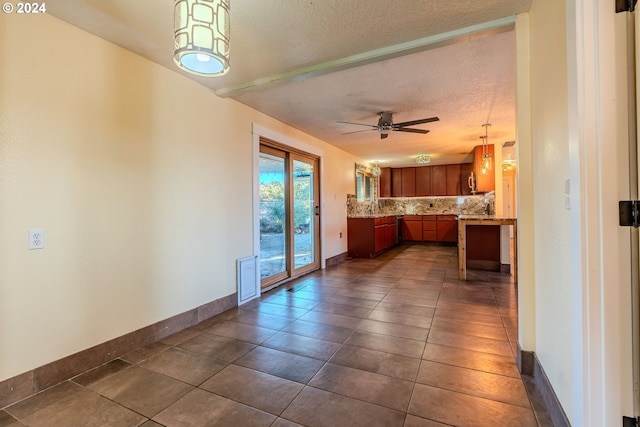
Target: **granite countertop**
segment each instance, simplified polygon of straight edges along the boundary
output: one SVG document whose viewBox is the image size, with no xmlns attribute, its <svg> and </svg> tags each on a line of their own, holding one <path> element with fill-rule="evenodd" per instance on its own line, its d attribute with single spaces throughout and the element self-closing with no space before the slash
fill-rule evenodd
<svg viewBox="0 0 640 427">
<path fill-rule="evenodd" d="M 510 217 L 506 217 L 491 215 L 483 214 L 485 215 L 458 215 L 458 219 L 461 220 L 487 220 L 498 221 L 505 220 L 509 221 L 516 220 L 516 218 Z"/>
<path fill-rule="evenodd" d="M 375 218 L 394 217 L 400 217 L 404 215 L 398 214 L 372 214 L 370 215 L 364 215 L 348 216 L 348 218 Z"/>
</svg>

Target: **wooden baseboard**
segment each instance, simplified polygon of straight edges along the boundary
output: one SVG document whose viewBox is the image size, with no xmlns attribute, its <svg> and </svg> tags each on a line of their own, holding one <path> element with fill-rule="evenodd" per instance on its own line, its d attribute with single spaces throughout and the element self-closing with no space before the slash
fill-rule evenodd
<svg viewBox="0 0 640 427">
<path fill-rule="evenodd" d="M 14 377 L 0 382 L 0 409 L 24 399 L 86 371 L 90 370 L 139 348 L 158 341 L 180 331 L 237 306 L 237 292 L 227 296 L 143 328 L 50 363 Z"/>
<path fill-rule="evenodd" d="M 340 254 L 326 259 L 325 264 L 326 268 L 331 266 L 336 265 L 344 261 L 348 258 L 347 252 L 345 252 Z"/>
<path fill-rule="evenodd" d="M 467 259 L 467 269 L 481 270 L 486 271 L 501 271 L 501 265 L 499 261 L 477 260 Z"/>
<path fill-rule="evenodd" d="M 526 351 L 522 350 L 519 343 L 517 345 L 517 355 L 516 360 L 519 371 L 522 375 L 532 376 L 534 371 L 534 359 L 535 361 L 534 353 L 530 351 Z"/>
<path fill-rule="evenodd" d="M 555 427 L 571 427 L 571 425 L 540 362 L 534 352 L 526 351 L 522 350 L 518 343 L 518 354 L 517 356 L 518 364 L 521 374 L 532 376 L 536 388 L 540 394 L 549 415 Z"/>
</svg>

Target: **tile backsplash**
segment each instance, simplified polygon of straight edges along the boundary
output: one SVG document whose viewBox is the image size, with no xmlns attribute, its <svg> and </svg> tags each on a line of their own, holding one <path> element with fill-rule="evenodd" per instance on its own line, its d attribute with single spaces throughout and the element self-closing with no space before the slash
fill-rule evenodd
<svg viewBox="0 0 640 427">
<path fill-rule="evenodd" d="M 480 195 L 454 196 L 420 197 L 404 197 L 380 198 L 373 202 L 359 202 L 355 195 L 347 195 L 347 217 L 360 217 L 380 215 L 422 215 L 445 214 L 481 215 L 485 213 L 487 202 L 493 206 L 494 200 L 494 192 Z"/>
</svg>

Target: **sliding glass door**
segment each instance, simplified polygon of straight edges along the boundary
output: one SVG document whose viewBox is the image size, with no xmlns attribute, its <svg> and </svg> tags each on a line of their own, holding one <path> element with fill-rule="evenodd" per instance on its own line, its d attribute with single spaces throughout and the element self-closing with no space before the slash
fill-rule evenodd
<svg viewBox="0 0 640 427">
<path fill-rule="evenodd" d="M 282 281 L 319 268 L 319 208 L 318 159 L 307 154 L 289 151 L 284 147 L 276 147 L 261 143 L 259 164 L 260 236 L 260 255 L 261 287 L 270 287 Z"/>
</svg>

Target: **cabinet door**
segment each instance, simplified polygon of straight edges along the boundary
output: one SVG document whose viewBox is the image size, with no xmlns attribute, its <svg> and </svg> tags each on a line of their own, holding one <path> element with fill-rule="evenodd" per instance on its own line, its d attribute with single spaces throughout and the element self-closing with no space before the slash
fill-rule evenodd
<svg viewBox="0 0 640 427">
<path fill-rule="evenodd" d="M 386 232 L 387 226 L 385 225 L 374 226 L 375 238 L 375 251 L 376 253 L 381 251 L 386 248 Z"/>
<path fill-rule="evenodd" d="M 461 194 L 460 169 L 461 169 L 459 164 L 451 164 L 446 166 L 446 191 L 448 196 L 457 196 Z"/>
<path fill-rule="evenodd" d="M 379 187 L 380 185 L 379 193 L 379 197 L 391 197 L 391 168 L 380 168 Z"/>
<path fill-rule="evenodd" d="M 465 163 L 460 165 L 461 169 L 460 168 L 460 173 L 461 195 L 471 195 L 471 188 L 469 185 L 469 179 L 473 170 L 473 163 Z M 474 174 L 474 181 L 475 179 L 475 172 Z"/>
<path fill-rule="evenodd" d="M 422 219 L 418 220 L 403 220 L 402 236 L 404 241 L 422 241 Z"/>
<path fill-rule="evenodd" d="M 432 192 L 432 196 L 443 196 L 447 195 L 447 184 L 446 180 L 447 176 L 447 165 L 438 165 L 436 166 L 432 166 L 432 187 L 431 185 Z"/>
<path fill-rule="evenodd" d="M 458 226 L 457 221 L 455 215 L 437 215 L 437 241 L 442 242 L 456 242 L 458 238 Z"/>
<path fill-rule="evenodd" d="M 391 168 L 391 186 L 392 184 L 391 193 L 391 197 L 402 197 L 402 168 Z"/>
<path fill-rule="evenodd" d="M 430 166 L 424 166 L 422 167 L 416 167 L 415 177 L 416 185 L 416 196 L 431 196 L 431 181 L 432 175 Z"/>
<path fill-rule="evenodd" d="M 351 257 L 364 257 L 369 258 L 375 253 L 374 222 L 371 218 L 347 218 L 347 233 L 348 255 Z"/>
<path fill-rule="evenodd" d="M 457 242 L 457 222 L 437 222 L 437 241 L 442 242 Z"/>
<path fill-rule="evenodd" d="M 414 197 L 416 194 L 416 177 L 415 179 L 416 167 L 407 167 L 402 169 L 402 197 Z"/>
<path fill-rule="evenodd" d="M 395 246 L 398 242 L 397 241 L 397 224 L 394 217 L 392 224 L 390 222 L 387 226 L 388 233 L 387 238 L 388 239 L 387 243 L 387 247 L 391 247 Z"/>
</svg>

